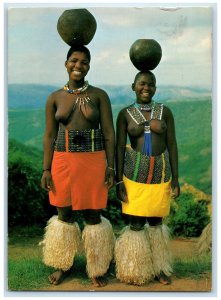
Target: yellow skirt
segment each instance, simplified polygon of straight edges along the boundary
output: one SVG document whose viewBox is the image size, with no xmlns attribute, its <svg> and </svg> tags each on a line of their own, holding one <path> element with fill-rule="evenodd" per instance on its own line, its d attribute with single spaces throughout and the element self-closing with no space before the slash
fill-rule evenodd
<svg viewBox="0 0 221 300">
<path fill-rule="evenodd" d="M 148 184 L 140 183 L 133 181 L 129 179 L 125 176 L 123 176 L 123 180 L 126 188 L 128 199 L 128 203 L 122 202 L 122 213 L 136 216 L 153 217 L 164 217 L 169 215 L 170 210 L 171 188 L 171 180 L 167 182 L 158 184 Z"/>
</svg>

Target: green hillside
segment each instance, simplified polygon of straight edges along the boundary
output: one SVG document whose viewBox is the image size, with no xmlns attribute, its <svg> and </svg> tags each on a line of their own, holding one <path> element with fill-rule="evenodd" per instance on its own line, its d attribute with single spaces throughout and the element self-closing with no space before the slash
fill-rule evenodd
<svg viewBox="0 0 221 300">
<path fill-rule="evenodd" d="M 175 118 L 177 139 L 179 152 L 180 172 L 180 182 L 182 183 L 186 182 L 205 192 L 206 193 L 211 194 L 212 188 L 211 179 L 212 181 L 212 129 L 211 125 L 212 119 L 212 110 L 211 99 L 207 98 L 207 100 L 187 101 L 168 101 L 164 103 L 170 107 L 173 112 Z M 42 150 L 43 146 L 42 142 L 45 122 L 44 109 L 35 109 L 31 110 L 9 110 L 8 114 L 9 124 L 8 131 L 9 137 L 30 146 L 36 147 L 37 149 Z M 114 124 L 116 124 L 117 115 L 122 107 L 121 105 L 113 105 L 113 112 Z"/>
<path fill-rule="evenodd" d="M 26 145 L 33 146 L 41 150 L 43 149 L 43 135 L 45 127 L 45 113 L 44 109 L 32 109 L 34 110 L 28 109 L 30 110 L 8 110 L 8 130 L 9 138 L 15 139 L 25 144 Z"/>
</svg>

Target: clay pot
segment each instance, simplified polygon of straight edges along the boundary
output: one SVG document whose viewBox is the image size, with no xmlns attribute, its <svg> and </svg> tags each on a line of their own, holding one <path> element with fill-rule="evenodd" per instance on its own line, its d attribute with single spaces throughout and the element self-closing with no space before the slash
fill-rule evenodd
<svg viewBox="0 0 221 300">
<path fill-rule="evenodd" d="M 156 68 L 160 61 L 162 56 L 162 50 L 160 45 L 156 40 L 152 39 L 137 39 L 132 45 L 129 51 L 129 54 L 131 61 L 136 68 L 140 71 L 147 70 L 152 70 Z"/>
<path fill-rule="evenodd" d="M 90 43 L 90 42 L 93 38 L 96 31 L 97 25 L 96 21 L 93 15 L 86 9 L 71 9 L 69 10 L 65 10 L 59 18 L 57 24 L 57 30 L 59 34 L 64 41 L 66 43 L 71 46 L 77 44 L 86 45 Z"/>
</svg>

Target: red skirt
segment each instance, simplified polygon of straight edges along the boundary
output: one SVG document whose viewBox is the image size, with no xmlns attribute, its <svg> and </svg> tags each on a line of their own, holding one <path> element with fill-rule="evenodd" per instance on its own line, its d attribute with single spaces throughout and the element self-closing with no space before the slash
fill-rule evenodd
<svg viewBox="0 0 221 300">
<path fill-rule="evenodd" d="M 50 204 L 57 207 L 63 207 L 72 206 L 72 210 L 97 209 L 106 208 L 108 195 L 108 190 L 105 184 L 105 180 L 106 158 L 105 151 L 85 152 L 56 152 L 55 150 L 52 163 L 52 178 L 55 190 L 49 192 L 49 196 Z"/>
</svg>

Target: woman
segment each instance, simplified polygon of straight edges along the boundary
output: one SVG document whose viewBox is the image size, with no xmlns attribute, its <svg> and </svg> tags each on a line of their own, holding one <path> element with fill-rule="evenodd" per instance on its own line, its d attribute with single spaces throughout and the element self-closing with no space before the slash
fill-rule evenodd
<svg viewBox="0 0 221 300">
<path fill-rule="evenodd" d="M 85 46 L 77 45 L 69 49 L 65 63 L 69 79 L 68 83 L 61 89 L 51 94 L 46 102 L 46 129 L 44 137 L 44 168 L 41 182 L 42 188 L 49 192 L 50 205 L 56 206 L 58 214 L 50 219 L 47 226 L 43 243 L 43 254 L 45 264 L 58 270 L 48 277 L 50 282 L 55 285 L 61 283 L 66 276 L 70 273 L 76 254 L 81 251 L 81 238 L 82 238 L 87 261 L 87 269 L 88 275 L 96 286 L 102 286 L 106 284 L 104 276 L 112 259 L 114 246 L 114 237 L 111 225 L 108 220 L 101 216 L 101 209 L 105 208 L 107 204 L 108 189 L 113 185 L 114 177 L 114 132 L 111 107 L 109 97 L 103 90 L 89 85 L 85 78 L 90 68 L 90 52 Z M 76 209 L 82 211 L 86 225 L 81 235 L 78 224 L 73 221 L 73 213 Z"/>
<path fill-rule="evenodd" d="M 117 196 L 122 202 L 122 212 L 130 217 L 130 226 L 126 227 L 121 235 L 117 240 L 115 250 L 117 277 L 120 281 L 138 285 L 157 277 L 162 284 L 170 284 L 170 277 L 172 270 L 170 260 L 170 254 L 167 246 L 168 234 L 166 226 L 161 224 L 164 217 L 169 214 L 170 205 L 171 187 L 174 198 L 178 197 L 180 192 L 178 177 L 178 156 L 175 132 L 174 119 L 171 110 L 167 107 L 152 100 L 156 90 L 156 80 L 154 74 L 149 71 L 147 71 L 137 73 L 132 88 L 136 95 L 136 102 L 120 111 L 117 121 Z M 128 134 L 131 145 L 126 147 Z"/>
</svg>

